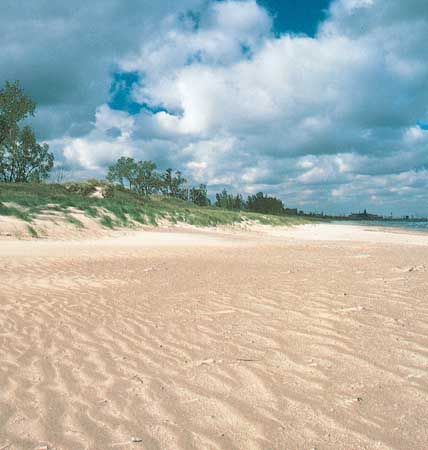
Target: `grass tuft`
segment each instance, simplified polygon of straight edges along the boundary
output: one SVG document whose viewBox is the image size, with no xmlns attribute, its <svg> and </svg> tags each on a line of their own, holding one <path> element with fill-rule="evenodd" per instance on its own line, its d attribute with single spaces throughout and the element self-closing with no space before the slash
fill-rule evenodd
<svg viewBox="0 0 428 450">
<path fill-rule="evenodd" d="M 77 227 L 78 228 L 82 229 L 84 228 L 84 224 L 78 219 L 70 215 L 66 215 L 65 218 L 67 222 Z"/>
<path fill-rule="evenodd" d="M 31 215 L 27 212 L 17 208 L 9 206 L 9 207 L 1 203 L 0 204 L 0 215 L 7 216 L 12 216 L 25 221 L 30 222 L 31 222 Z"/>
<path fill-rule="evenodd" d="M 30 235 L 34 238 L 38 238 L 39 236 L 37 232 L 32 226 L 28 225 L 27 224 L 27 229 Z"/>
<path fill-rule="evenodd" d="M 114 229 L 114 223 L 111 217 L 107 215 L 103 215 L 101 218 L 100 222 L 102 226 L 112 229 Z"/>
</svg>

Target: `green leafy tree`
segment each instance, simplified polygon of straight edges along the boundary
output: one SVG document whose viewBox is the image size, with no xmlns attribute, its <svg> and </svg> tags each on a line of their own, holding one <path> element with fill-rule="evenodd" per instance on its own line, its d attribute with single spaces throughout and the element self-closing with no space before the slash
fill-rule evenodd
<svg viewBox="0 0 428 450">
<path fill-rule="evenodd" d="M 221 193 L 217 193 L 216 195 L 216 199 L 215 206 L 219 208 L 229 209 L 231 197 L 225 188 Z"/>
<path fill-rule="evenodd" d="M 153 194 L 157 192 L 161 185 L 161 179 L 160 175 L 156 172 L 156 164 L 151 161 L 140 161 L 136 164 L 135 173 L 135 187 L 137 192 L 143 195 L 148 196 Z"/>
<path fill-rule="evenodd" d="M 244 209 L 245 205 L 242 197 L 239 193 L 235 196 L 228 193 L 226 189 L 222 189 L 224 190 L 220 193 L 216 193 L 216 201 L 215 206 L 221 208 L 231 210 L 239 210 Z"/>
<path fill-rule="evenodd" d="M 162 175 L 161 182 L 162 182 L 161 187 L 161 191 L 163 195 L 171 195 L 172 178 L 173 178 L 172 172 L 172 168 L 168 168 Z"/>
<path fill-rule="evenodd" d="M 53 167 L 54 157 L 49 151 L 47 144 L 38 144 L 34 132 L 30 126 L 19 127 L 19 122 L 28 117 L 34 115 L 36 105 L 24 92 L 20 86 L 19 82 L 12 83 L 7 81 L 4 88 L 0 90 L 0 181 L 7 182 L 40 182 L 46 179 Z"/>
<path fill-rule="evenodd" d="M 240 210 L 245 209 L 245 202 L 241 194 L 237 194 L 234 198 L 233 207 L 234 210 Z"/>
<path fill-rule="evenodd" d="M 190 200 L 195 204 L 199 206 L 209 206 L 211 203 L 208 197 L 207 188 L 206 184 L 202 184 L 198 187 L 194 187 L 190 189 Z"/>
<path fill-rule="evenodd" d="M 248 197 L 246 206 L 249 211 L 268 214 L 274 214 L 278 215 L 283 214 L 285 210 L 283 202 L 279 199 L 265 195 L 261 192 L 256 194 Z"/>
<path fill-rule="evenodd" d="M 178 198 L 187 199 L 188 197 L 188 190 L 185 186 L 187 181 L 182 175 L 180 171 L 173 172 L 171 168 L 168 168 L 162 176 L 161 185 L 161 190 L 164 195 L 166 195 Z"/>
<path fill-rule="evenodd" d="M 148 196 L 154 194 L 160 190 L 162 183 L 161 176 L 156 170 L 156 164 L 151 161 L 136 161 L 132 158 L 128 157 L 121 157 L 112 165 L 108 168 L 107 180 L 113 183 L 117 183 L 123 187 L 131 190 L 141 195 Z"/>
<path fill-rule="evenodd" d="M 36 105 L 23 91 L 20 86 L 19 82 L 12 83 L 7 81 L 4 88 L 0 92 L 0 145 L 7 140 L 12 140 L 18 133 L 19 128 L 18 123 L 29 116 L 33 116 L 35 111 Z"/>
<path fill-rule="evenodd" d="M 135 189 L 136 180 L 137 176 L 137 165 L 136 161 L 132 158 L 128 157 L 121 157 L 113 164 L 108 168 L 107 180 L 113 183 L 119 183 L 123 187 L 127 187 L 131 190 Z"/>
</svg>

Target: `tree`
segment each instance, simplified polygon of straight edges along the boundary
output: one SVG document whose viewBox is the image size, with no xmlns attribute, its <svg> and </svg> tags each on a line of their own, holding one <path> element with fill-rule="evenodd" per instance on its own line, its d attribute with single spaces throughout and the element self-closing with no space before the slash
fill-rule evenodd
<svg viewBox="0 0 428 450">
<path fill-rule="evenodd" d="M 190 189 L 190 200 L 195 204 L 199 206 L 209 206 L 211 202 L 210 201 L 208 197 L 207 190 L 207 186 L 203 184 L 202 184 L 198 187 L 194 187 Z"/>
<path fill-rule="evenodd" d="M 118 183 L 123 187 L 127 187 L 131 190 L 141 195 L 148 196 L 159 191 L 161 186 L 161 176 L 156 170 L 156 164 L 151 161 L 136 161 L 132 158 L 128 157 L 121 157 L 112 165 L 108 169 L 107 180 L 113 183 Z"/>
<path fill-rule="evenodd" d="M 220 193 L 216 193 L 216 201 L 215 206 L 221 208 L 231 210 L 240 210 L 244 208 L 245 204 L 240 193 L 235 196 L 228 193 L 226 189 L 222 189 L 224 190 Z"/>
<path fill-rule="evenodd" d="M 164 173 L 162 177 L 162 184 L 161 189 L 163 194 L 174 197 L 185 199 L 188 197 L 187 193 L 188 191 L 185 187 L 187 180 L 183 177 L 181 171 L 176 171 L 173 175 L 172 168 L 168 168 Z"/>
<path fill-rule="evenodd" d="M 47 144 L 38 144 L 34 132 L 30 126 L 25 126 L 21 129 L 18 123 L 28 117 L 34 115 L 36 105 L 24 92 L 21 88 L 19 82 L 12 83 L 7 81 L 4 88 L 0 90 L 0 181 L 7 182 L 40 182 L 46 179 L 53 167 L 54 157 L 52 153 L 49 153 L 49 148 Z"/>
<path fill-rule="evenodd" d="M 33 116 L 35 111 L 36 105 L 29 97 L 27 97 L 21 88 L 19 82 L 12 83 L 7 81 L 4 88 L 0 92 L 0 145 L 8 139 L 12 139 L 18 132 L 18 123 L 29 116 Z"/>
<path fill-rule="evenodd" d="M 135 188 L 137 192 L 143 195 L 148 196 L 153 194 L 159 190 L 161 183 L 160 175 L 156 171 L 156 164 L 151 161 L 140 161 L 136 163 L 135 172 Z"/>
<path fill-rule="evenodd" d="M 265 195 L 261 192 L 248 197 L 246 206 L 249 211 L 262 213 L 269 214 L 283 214 L 285 211 L 283 202 L 279 199 Z"/>
<path fill-rule="evenodd" d="M 3 153 L 0 163 L 0 180 L 6 182 L 40 182 L 48 177 L 53 166 L 54 158 L 50 152 L 47 144 L 41 145 L 37 143 L 33 130 L 28 125 L 18 132 L 17 141 L 10 147 L 4 146 L 8 149 Z"/>
<path fill-rule="evenodd" d="M 119 183 L 123 187 L 127 187 L 131 190 L 135 189 L 136 175 L 137 177 L 136 171 L 137 167 L 136 163 L 134 159 L 129 157 L 121 157 L 112 165 L 108 169 L 107 180 L 113 183 Z"/>
</svg>

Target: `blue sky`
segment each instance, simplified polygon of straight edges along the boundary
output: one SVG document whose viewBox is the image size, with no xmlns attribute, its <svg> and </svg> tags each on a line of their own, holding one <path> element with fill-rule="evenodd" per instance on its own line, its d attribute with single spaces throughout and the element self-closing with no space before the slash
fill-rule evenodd
<svg viewBox="0 0 428 450">
<path fill-rule="evenodd" d="M 103 177 L 109 164 L 122 155 L 155 160 L 162 169 L 169 166 L 181 169 L 192 183 L 207 182 L 211 194 L 221 189 L 251 194 L 261 190 L 282 198 L 288 206 L 337 213 L 366 209 L 386 214 L 428 214 L 428 47 L 428 11 L 425 0 L 334 0 L 330 2 L 318 0 L 180 0 L 76 1 L 57 0 L 54 8 L 43 0 L 3 0 L 0 5 L 0 26 L 3 38 L 0 50 L 0 82 L 18 79 L 39 105 L 33 123 L 40 139 L 48 143 L 55 154 L 58 167 L 65 170 L 68 178 Z"/>
<path fill-rule="evenodd" d="M 112 75 L 112 80 L 109 95 L 110 93 L 109 105 L 112 109 L 126 111 L 133 115 L 140 113 L 144 106 L 132 100 L 132 95 L 133 86 L 141 80 L 137 72 L 114 72 Z"/>
<path fill-rule="evenodd" d="M 275 31 L 279 33 L 289 32 L 298 33 L 304 33 L 311 36 L 315 35 L 319 23 L 324 20 L 331 0 L 310 0 L 306 1 L 298 0 L 264 0 L 259 3 L 266 7 L 274 17 L 274 23 Z"/>
</svg>

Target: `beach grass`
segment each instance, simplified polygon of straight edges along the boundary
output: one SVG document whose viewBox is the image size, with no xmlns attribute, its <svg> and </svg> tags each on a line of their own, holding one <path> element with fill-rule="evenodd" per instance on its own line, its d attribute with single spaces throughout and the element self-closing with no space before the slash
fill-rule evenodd
<svg viewBox="0 0 428 450">
<path fill-rule="evenodd" d="M 27 229 L 30 236 L 34 238 L 38 238 L 39 236 L 37 232 L 32 226 L 28 225 L 27 224 Z"/>
<path fill-rule="evenodd" d="M 79 189 L 80 183 L 75 183 L 72 190 L 63 184 L 0 184 L 0 216 L 12 216 L 30 223 L 40 215 L 49 212 L 62 213 L 67 222 L 83 229 L 84 223 L 69 214 L 73 212 L 81 212 L 87 217 L 98 221 L 102 226 L 110 229 L 124 227 L 133 227 L 137 225 L 146 225 L 155 226 L 167 222 L 173 224 L 182 223 L 202 227 L 214 227 L 222 225 L 231 225 L 250 221 L 266 225 L 281 226 L 296 225 L 309 222 L 307 218 L 285 215 L 278 216 L 240 211 L 230 211 L 214 207 L 201 207 L 179 199 L 163 196 L 141 197 L 125 189 L 109 186 L 109 198 L 94 198 L 87 195 L 87 182 L 81 184 L 83 189 Z"/>
</svg>

